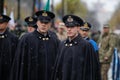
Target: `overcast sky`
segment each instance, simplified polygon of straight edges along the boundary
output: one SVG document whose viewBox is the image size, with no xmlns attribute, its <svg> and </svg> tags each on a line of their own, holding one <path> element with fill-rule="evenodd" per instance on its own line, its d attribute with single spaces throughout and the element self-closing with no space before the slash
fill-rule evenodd
<svg viewBox="0 0 120 80">
<path fill-rule="evenodd" d="M 93 3 L 94 4 L 98 2 L 100 2 L 103 6 L 104 4 L 103 8 L 106 10 L 110 11 L 114 11 L 116 6 L 118 3 L 119 1 L 120 3 L 120 0 L 80 0 L 86 3 L 89 9 L 94 9 Z M 55 4 L 61 2 L 63 0 L 54 0 L 54 2 Z"/>
<path fill-rule="evenodd" d="M 81 0 L 86 3 L 87 3 L 87 4 L 89 8 L 89 9 L 93 9 L 95 7 L 92 5 L 98 2 L 102 4 L 104 9 L 108 11 L 114 11 L 118 3 L 119 1 L 120 3 L 120 0 Z"/>
<path fill-rule="evenodd" d="M 101 25 L 101 26 L 108 21 L 111 17 L 111 16 L 115 10 L 117 6 L 120 1 L 120 0 L 80 0 L 87 4 L 86 8 L 87 6 L 89 10 L 97 10 L 97 17 L 96 17 L 99 22 Z M 55 3 L 54 5 L 58 3 L 62 1 L 63 0 L 54 0 L 54 4 Z M 94 4 L 99 3 L 99 10 L 96 8 L 98 8 L 98 4 L 96 5 Z"/>
</svg>

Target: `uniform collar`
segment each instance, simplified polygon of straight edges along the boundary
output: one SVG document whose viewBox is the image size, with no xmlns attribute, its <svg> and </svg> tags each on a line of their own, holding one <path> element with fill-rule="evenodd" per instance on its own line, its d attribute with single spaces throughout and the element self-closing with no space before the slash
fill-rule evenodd
<svg viewBox="0 0 120 80">
<path fill-rule="evenodd" d="M 0 34 L 0 39 L 6 38 L 8 35 L 7 36 L 8 30 L 6 29 L 4 33 Z"/>
<path fill-rule="evenodd" d="M 84 37 L 84 40 L 89 40 L 91 38 L 87 37 Z"/>
<path fill-rule="evenodd" d="M 77 45 L 80 41 L 81 38 L 83 38 L 79 35 L 77 36 L 72 40 L 70 40 L 67 38 L 65 42 L 64 41 L 65 46 L 70 46 Z"/>
<path fill-rule="evenodd" d="M 51 35 L 50 35 L 48 31 L 46 34 L 46 35 L 41 34 L 41 33 L 36 30 L 32 33 L 35 33 L 38 38 L 44 41 L 47 40 L 49 40 Z"/>
</svg>

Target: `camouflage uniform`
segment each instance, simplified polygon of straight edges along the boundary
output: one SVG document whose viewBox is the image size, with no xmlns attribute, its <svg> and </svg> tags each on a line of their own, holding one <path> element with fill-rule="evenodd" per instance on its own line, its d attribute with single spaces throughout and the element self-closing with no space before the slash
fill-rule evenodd
<svg viewBox="0 0 120 80">
<path fill-rule="evenodd" d="M 113 54 L 116 43 L 116 38 L 115 34 L 104 34 L 101 39 L 100 42 L 99 56 L 100 61 L 101 65 L 101 72 L 102 80 L 109 80 L 107 78 L 107 74 L 109 69 L 112 58 L 112 54 Z"/>
</svg>

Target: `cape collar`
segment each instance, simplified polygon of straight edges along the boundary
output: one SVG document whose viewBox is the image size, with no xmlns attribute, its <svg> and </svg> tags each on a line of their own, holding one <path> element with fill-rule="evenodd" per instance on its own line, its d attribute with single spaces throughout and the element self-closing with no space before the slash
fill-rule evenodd
<svg viewBox="0 0 120 80">
<path fill-rule="evenodd" d="M 49 40 L 51 35 L 49 34 L 51 33 L 47 32 L 46 35 L 41 34 L 41 33 L 36 30 L 32 33 L 35 33 L 38 38 L 44 41 Z"/>
<path fill-rule="evenodd" d="M 77 45 L 80 41 L 81 38 L 83 38 L 79 35 L 77 36 L 72 40 L 70 40 L 67 38 L 65 42 L 64 41 L 65 46 L 70 46 Z"/>
</svg>

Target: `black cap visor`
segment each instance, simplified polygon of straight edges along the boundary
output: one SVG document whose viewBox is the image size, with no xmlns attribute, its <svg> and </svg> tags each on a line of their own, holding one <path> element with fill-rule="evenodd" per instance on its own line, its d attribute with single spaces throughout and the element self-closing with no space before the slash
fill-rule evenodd
<svg viewBox="0 0 120 80">
<path fill-rule="evenodd" d="M 80 29 L 83 31 L 89 31 L 90 29 L 89 28 L 85 28 L 81 27 Z"/>
</svg>

